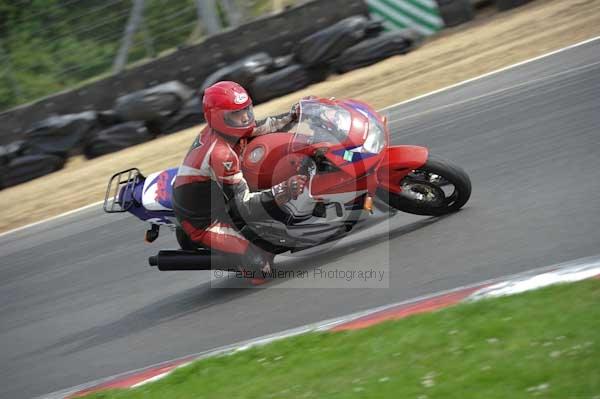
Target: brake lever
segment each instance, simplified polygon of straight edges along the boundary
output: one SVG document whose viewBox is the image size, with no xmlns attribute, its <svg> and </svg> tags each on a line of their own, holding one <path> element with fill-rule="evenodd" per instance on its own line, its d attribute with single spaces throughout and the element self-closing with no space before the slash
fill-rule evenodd
<svg viewBox="0 0 600 399">
<path fill-rule="evenodd" d="M 306 186 L 308 197 L 316 201 L 320 201 L 318 199 L 312 196 L 311 191 L 313 177 L 316 175 L 317 169 L 315 161 L 309 157 L 305 157 L 302 161 L 299 169 L 303 169 L 299 172 L 307 177 L 307 184 Z"/>
</svg>

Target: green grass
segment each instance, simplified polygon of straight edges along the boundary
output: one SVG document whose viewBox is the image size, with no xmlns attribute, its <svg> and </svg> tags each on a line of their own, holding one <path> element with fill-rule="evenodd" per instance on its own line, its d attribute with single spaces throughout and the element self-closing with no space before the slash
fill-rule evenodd
<svg viewBox="0 0 600 399">
<path fill-rule="evenodd" d="M 164 379 L 132 390 L 116 390 L 97 393 L 86 398 L 393 398 L 433 399 L 438 398 L 482 398 L 486 399 L 543 398 L 575 398 L 600 399 L 600 280 L 591 280 L 573 284 L 554 286 L 520 295 L 460 305 L 436 312 L 385 323 L 362 330 L 337 333 L 311 333 L 225 356 L 203 360 L 178 370 Z"/>
<path fill-rule="evenodd" d="M 112 74 L 112 65 L 122 42 L 122 33 L 125 28 L 133 2 L 125 1 L 82 0 L 22 0 L 16 1 L 0 1 L 0 111 L 33 101 L 63 90 L 74 89 Z M 148 35 L 152 41 L 153 53 L 146 50 L 144 32 L 140 29 L 133 37 L 127 63 L 129 68 L 154 60 L 156 56 L 161 57 L 176 50 L 180 45 L 196 43 L 205 36 L 194 23 L 197 19 L 196 0 L 146 0 L 144 8 L 144 22 Z M 273 4 L 271 0 L 255 0 L 249 3 L 245 1 L 235 1 L 239 6 L 244 5 L 245 22 L 271 11 Z M 285 0 L 281 3 L 288 6 L 298 0 Z"/>
</svg>

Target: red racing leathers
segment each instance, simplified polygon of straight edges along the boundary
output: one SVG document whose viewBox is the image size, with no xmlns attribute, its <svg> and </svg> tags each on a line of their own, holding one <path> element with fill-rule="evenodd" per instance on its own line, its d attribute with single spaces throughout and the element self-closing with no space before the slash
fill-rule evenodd
<svg viewBox="0 0 600 399">
<path fill-rule="evenodd" d="M 181 226 L 189 238 L 196 244 L 226 253 L 246 256 L 250 258 L 250 263 L 259 266 L 260 262 L 268 261 L 268 255 L 251 244 L 235 227 L 243 225 L 246 220 L 264 220 L 282 213 L 276 201 L 277 189 L 251 193 L 240 167 L 240 157 L 247 141 L 243 139 L 235 142 L 227 136 L 221 134 L 207 126 L 195 140 L 180 167 L 173 185 L 173 200 L 174 210 Z M 254 136 L 279 131 L 293 119 L 288 113 L 275 117 L 270 117 L 258 123 L 251 135 Z"/>
</svg>

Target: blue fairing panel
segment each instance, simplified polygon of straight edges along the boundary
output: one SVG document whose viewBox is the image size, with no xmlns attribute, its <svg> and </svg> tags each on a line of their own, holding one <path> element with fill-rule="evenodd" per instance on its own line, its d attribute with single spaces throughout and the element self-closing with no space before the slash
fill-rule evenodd
<svg viewBox="0 0 600 399">
<path fill-rule="evenodd" d="M 138 205 L 129 209 L 129 212 L 133 214 L 140 219 L 155 224 L 162 224 L 173 225 L 175 222 L 175 217 L 172 208 L 172 184 L 177 174 L 178 168 L 171 168 L 160 172 L 151 174 L 146 178 L 144 182 L 140 182 L 134 191 L 134 196 Z"/>
</svg>

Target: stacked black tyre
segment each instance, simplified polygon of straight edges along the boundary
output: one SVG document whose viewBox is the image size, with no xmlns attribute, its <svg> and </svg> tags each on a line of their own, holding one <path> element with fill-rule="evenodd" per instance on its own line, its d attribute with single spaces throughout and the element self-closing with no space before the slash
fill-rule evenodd
<svg viewBox="0 0 600 399">
<path fill-rule="evenodd" d="M 61 169 L 66 162 L 67 158 L 77 152 L 97 127 L 97 114 L 93 110 L 76 114 L 55 115 L 33 124 L 24 134 L 24 140 L 19 140 L 4 146 L 0 146 L 0 188 L 10 187 L 48 174 Z"/>
<path fill-rule="evenodd" d="M 496 0 L 496 7 L 497 7 L 499 11 L 506 11 L 526 4 L 530 2 L 532 0 Z"/>
<path fill-rule="evenodd" d="M 85 156 L 89 159 L 115 152 L 128 147 L 146 142 L 154 138 L 156 136 L 149 131 L 144 122 L 136 121 L 130 122 L 120 123 L 108 128 L 96 132 L 88 141 L 85 146 L 83 151 Z"/>
<path fill-rule="evenodd" d="M 420 45 L 423 40 L 423 36 L 411 29 L 407 29 L 402 31 L 386 32 L 371 38 L 365 40 L 347 49 L 333 62 L 332 67 L 337 73 L 344 73 L 359 68 L 371 65 L 392 56 L 405 54 L 411 51 Z"/>
<path fill-rule="evenodd" d="M 325 29 L 316 32 L 302 39 L 290 55 L 274 58 L 263 52 L 257 53 L 216 70 L 203 83 L 202 90 L 219 81 L 228 80 L 236 82 L 248 89 L 255 103 L 261 103 L 280 96 L 297 91 L 311 84 L 325 80 L 332 73 L 344 73 L 357 68 L 367 66 L 394 55 L 404 54 L 416 48 L 423 41 L 423 36 L 412 30 L 397 32 L 384 32 L 383 24 L 379 21 L 371 19 L 363 15 L 357 15 L 345 19 Z"/>
<path fill-rule="evenodd" d="M 61 169 L 64 165 L 65 159 L 59 156 L 51 154 L 35 153 L 29 149 L 24 141 L 17 141 L 5 146 L 0 146 L 0 189 L 10 187 L 48 174 Z"/>
<path fill-rule="evenodd" d="M 437 2 L 440 12 L 442 18 L 446 27 L 453 27 L 472 20 L 475 16 L 473 4 L 471 0 L 437 0 Z"/>
</svg>

